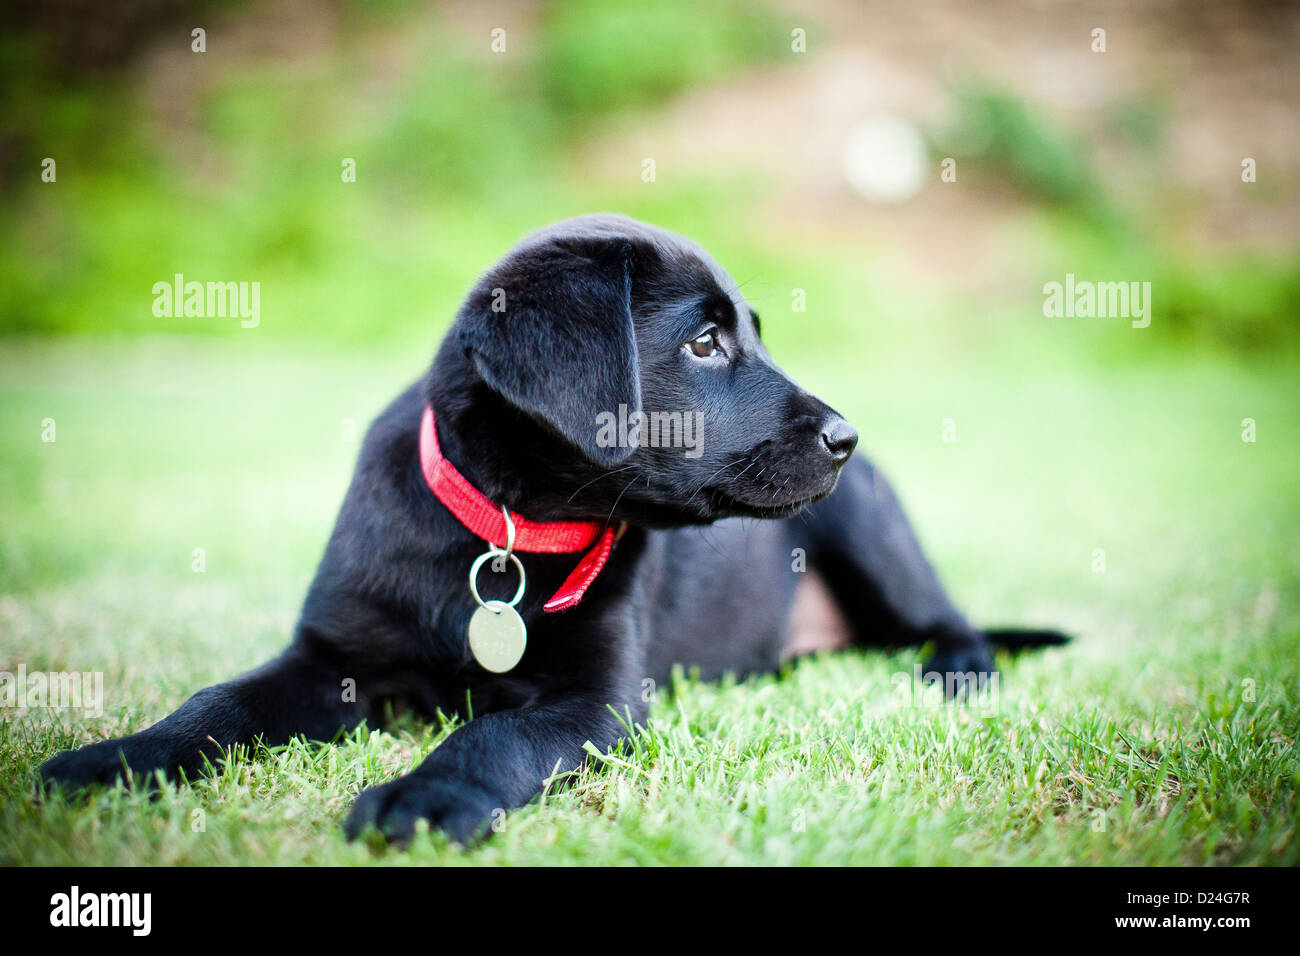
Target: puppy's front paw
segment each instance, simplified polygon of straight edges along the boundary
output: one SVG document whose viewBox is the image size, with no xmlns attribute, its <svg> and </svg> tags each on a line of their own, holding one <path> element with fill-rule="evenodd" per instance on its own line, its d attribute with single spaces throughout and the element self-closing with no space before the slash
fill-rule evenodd
<svg viewBox="0 0 1300 956">
<path fill-rule="evenodd" d="M 945 695 L 951 699 L 965 696 L 985 689 L 997 672 L 987 645 L 981 643 L 937 651 L 922 668 L 923 678 L 929 683 L 940 683 L 944 687 Z"/>
<path fill-rule="evenodd" d="M 127 778 L 125 767 L 129 766 L 132 771 L 143 773 L 151 771 L 161 764 L 156 760 L 151 760 L 147 754 L 139 753 L 125 739 L 112 739 L 91 744 L 76 750 L 63 752 L 48 760 L 40 766 L 39 773 L 43 784 L 55 784 L 70 789 L 78 789 L 97 784 L 111 786 L 118 780 Z"/>
<path fill-rule="evenodd" d="M 488 834 L 494 813 L 503 808 L 503 801 L 477 786 L 465 782 L 422 776 L 417 772 L 363 792 L 357 799 L 345 824 L 345 833 L 350 841 L 372 826 L 391 843 L 403 845 L 414 835 L 416 823 L 422 819 L 441 829 L 458 842 L 467 844 Z"/>
</svg>

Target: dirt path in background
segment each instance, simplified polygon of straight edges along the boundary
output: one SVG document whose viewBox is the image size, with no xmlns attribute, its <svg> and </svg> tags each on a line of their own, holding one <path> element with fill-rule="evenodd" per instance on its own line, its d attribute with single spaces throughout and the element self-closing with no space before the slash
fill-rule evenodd
<svg viewBox="0 0 1300 956">
<path fill-rule="evenodd" d="M 662 177 L 681 169 L 727 176 L 752 172 L 771 185 L 755 197 L 754 226 L 819 241 L 884 240 L 898 267 L 965 287 L 1003 282 L 1009 269 L 1007 233 L 1023 224 L 1028 201 L 1012 187 L 954 188 L 934 179 L 918 196 L 898 205 L 873 204 L 850 191 L 840 165 L 846 133 L 863 116 L 886 112 L 931 129 L 952 118 L 948 83 L 962 74 L 986 77 L 1086 137 L 1107 190 L 1194 247 L 1211 250 L 1243 246 L 1294 246 L 1300 239 L 1300 112 L 1294 106 L 1299 89 L 1300 5 L 1264 3 L 1106 2 L 1081 6 L 1063 0 L 863 4 L 854 0 L 785 0 L 776 4 L 791 26 L 806 29 L 808 52 L 691 92 L 663 107 L 606 125 L 573 144 L 571 167 L 608 182 L 636 182 L 642 157 L 654 156 Z M 267 0 L 247 7 L 221 35 L 223 52 L 211 75 L 195 74 L 188 51 L 172 43 L 147 54 L 138 75 L 164 139 L 196 162 L 209 162 L 194 124 L 203 91 L 221 72 L 268 60 L 308 73 L 317 59 L 336 51 L 346 31 L 332 7 L 296 0 Z M 542 6 L 525 0 L 490 7 L 459 0 L 396 21 L 391 35 L 367 36 L 357 80 L 378 103 L 420 56 L 420 37 L 452 29 L 487 53 L 486 35 L 494 25 L 509 25 L 511 47 L 527 55 Z M 1163 135 L 1153 153 L 1142 157 L 1114 130 L 1115 114 L 1129 104 L 1149 104 L 1162 119 Z M 1243 156 L 1257 159 L 1259 182 L 1245 187 L 1239 176 Z M 1090 51 L 1092 28 L 1107 30 L 1107 53 Z"/>
<path fill-rule="evenodd" d="M 1094 151 L 1096 172 L 1108 191 L 1201 248 L 1294 245 L 1300 238 L 1300 112 L 1295 107 L 1300 75 L 1294 51 L 1300 44 L 1300 6 L 1278 4 L 1100 3 L 1083 8 L 1069 2 L 878 4 L 792 1 L 780 4 L 792 25 L 807 29 L 809 53 L 710 88 L 690 92 L 662 111 L 591 138 L 576 150 L 606 178 L 623 177 L 646 156 L 655 156 L 660 170 L 758 171 L 774 184 L 760 204 L 767 227 L 808 232 L 810 238 L 887 235 L 901 262 L 932 278 L 938 261 L 945 278 L 962 283 L 993 279 L 1010 263 L 999 261 L 1000 235 L 1021 220 L 1025 201 L 1013 188 L 956 189 L 939 182 L 936 156 L 933 182 L 912 200 L 893 206 L 868 203 L 850 191 L 840 167 L 845 136 L 857 119 L 883 111 L 932 129 L 951 119 L 948 83 L 964 73 L 989 78 L 1070 129 L 1083 133 Z M 1115 115 L 1132 104 L 1151 107 L 1162 122 L 1163 134 L 1152 155 L 1140 158 L 1115 129 Z M 1239 178 L 1243 156 L 1257 159 L 1260 181 L 1248 187 Z M 1106 29 L 1107 53 L 1090 51 L 1092 28 Z"/>
</svg>

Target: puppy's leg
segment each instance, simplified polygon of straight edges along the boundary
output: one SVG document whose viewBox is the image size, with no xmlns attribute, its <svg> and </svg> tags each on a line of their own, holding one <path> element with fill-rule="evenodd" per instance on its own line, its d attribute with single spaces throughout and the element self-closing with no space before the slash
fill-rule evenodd
<svg viewBox="0 0 1300 956">
<path fill-rule="evenodd" d="M 577 769 L 585 759 L 583 744 L 589 740 L 604 752 L 619 738 L 621 726 L 604 703 L 592 698 L 579 698 L 482 715 L 452 733 L 415 771 L 390 783 L 365 790 L 358 798 L 344 827 L 350 840 L 372 825 L 393 842 L 403 843 L 413 835 L 417 821 L 425 819 L 463 844 L 484 835 L 499 812 L 523 806 L 542 791 L 544 781 L 554 773 Z"/>
<path fill-rule="evenodd" d="M 199 691 L 172 714 L 147 729 L 124 738 L 103 741 L 57 755 L 40 766 L 42 780 L 75 787 L 97 783 L 110 784 L 124 775 L 124 767 L 143 775 L 161 769 L 174 778 L 181 770 L 191 777 L 203 766 L 204 758 L 216 763 L 228 746 L 251 743 L 257 737 L 270 746 L 286 743 L 294 734 L 328 740 L 342 728 L 353 728 L 365 715 L 360 694 L 357 702 L 345 701 L 340 678 L 298 648 L 292 648 L 282 656 L 237 679 Z"/>
<path fill-rule="evenodd" d="M 942 674 L 989 674 L 994 670 L 985 634 L 971 626 L 952 603 L 925 556 L 895 494 L 887 481 L 864 456 L 856 455 L 843 467 L 837 488 L 829 498 L 807 509 L 806 520 L 791 523 L 796 535 L 807 536 L 810 562 L 821 574 L 847 618 L 855 644 L 889 646 L 934 642 L 934 653 L 925 670 Z"/>
</svg>

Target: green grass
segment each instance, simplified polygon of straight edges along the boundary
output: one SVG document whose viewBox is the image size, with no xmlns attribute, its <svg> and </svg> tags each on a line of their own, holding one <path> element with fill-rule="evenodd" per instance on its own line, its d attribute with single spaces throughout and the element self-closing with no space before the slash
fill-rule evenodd
<svg viewBox="0 0 1300 956">
<path fill-rule="evenodd" d="M 146 727 L 199 688 L 261 662 L 284 644 L 345 486 L 358 445 L 342 438 L 344 418 L 363 423 L 425 365 L 423 341 L 396 355 L 296 349 L 256 332 L 224 338 L 103 343 L 6 340 L 0 358 L 0 669 L 104 671 L 105 716 L 4 709 L 0 722 L 0 864 L 616 864 L 620 863 L 1103 864 L 1297 864 L 1300 599 L 1297 377 L 1292 363 L 1248 365 L 1159 351 L 1144 363 L 1087 361 L 1011 337 L 981 353 L 874 351 L 849 343 L 836 352 L 866 356 L 866 364 L 816 362 L 820 349 L 778 349 L 783 365 L 857 423 L 866 448 L 895 480 L 933 558 L 962 605 L 980 622 L 1059 625 L 1079 635 L 1072 647 L 1007 661 L 994 701 L 947 706 L 920 692 L 909 677 L 919 654 L 855 652 L 802 661 L 780 677 L 710 685 L 682 677 L 659 701 L 625 753 L 604 758 L 522 811 L 484 846 L 469 851 L 424 834 L 404 853 L 344 842 L 339 825 L 357 791 L 413 768 L 455 725 L 397 716 L 387 727 L 362 729 L 335 747 L 305 743 L 236 757 L 217 775 L 152 797 L 122 789 L 40 801 L 34 795 L 35 766 L 60 749 Z M 795 342 L 800 325 L 770 309 L 764 321 L 774 342 Z M 1239 440 L 1244 417 L 1257 421 L 1258 442 Z M 44 418 L 56 419 L 57 443 L 40 441 Z M 957 442 L 940 441 L 942 419 L 956 421 Z M 193 548 L 206 550 L 206 572 L 191 571 Z M 1106 572 L 1093 572 L 1095 548 L 1105 549 Z"/>
</svg>

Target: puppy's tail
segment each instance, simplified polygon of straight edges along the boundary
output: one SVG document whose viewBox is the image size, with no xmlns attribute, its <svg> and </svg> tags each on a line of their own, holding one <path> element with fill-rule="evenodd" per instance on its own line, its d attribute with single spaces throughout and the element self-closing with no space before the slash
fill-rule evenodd
<svg viewBox="0 0 1300 956">
<path fill-rule="evenodd" d="M 1072 637 L 1059 631 L 1012 628 L 990 629 L 985 631 L 986 638 L 997 647 L 1014 652 L 1041 647 L 1062 645 L 1070 642 Z"/>
</svg>

